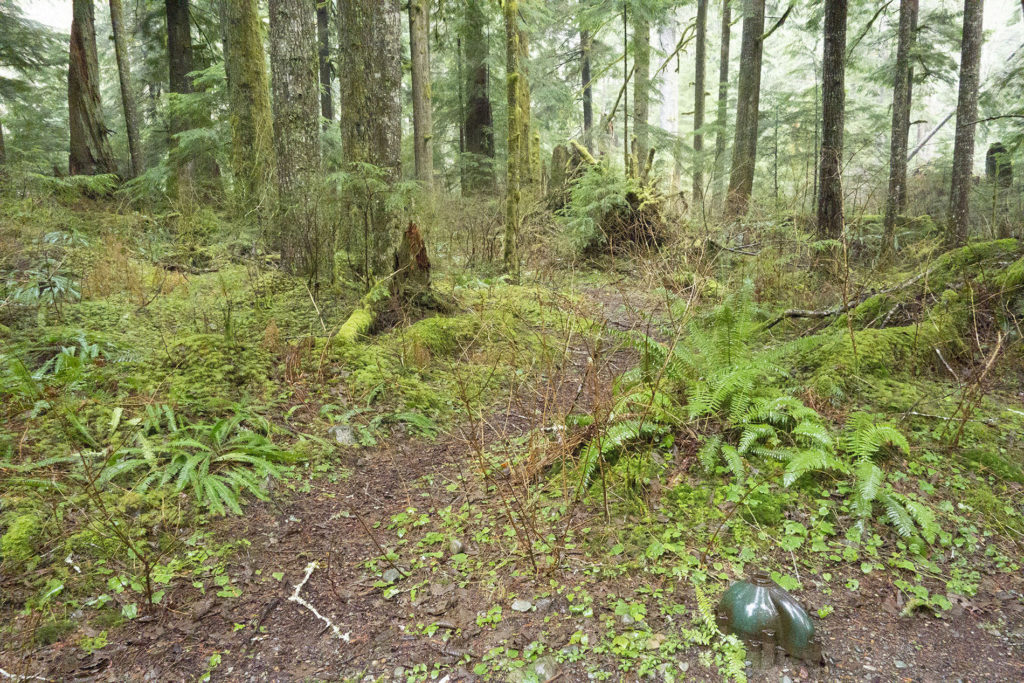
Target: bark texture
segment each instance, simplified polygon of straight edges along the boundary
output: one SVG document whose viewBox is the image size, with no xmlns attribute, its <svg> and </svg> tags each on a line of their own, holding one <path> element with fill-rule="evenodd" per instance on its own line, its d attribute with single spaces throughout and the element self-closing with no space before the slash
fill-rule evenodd
<svg viewBox="0 0 1024 683">
<path fill-rule="evenodd" d="M 414 153 L 416 177 L 425 187 L 431 187 L 433 180 L 432 116 L 429 44 L 429 0 L 409 0 L 409 18 L 414 139 Z"/>
<path fill-rule="evenodd" d="M 581 62 L 581 75 L 583 122 L 583 141 L 588 150 L 593 151 L 592 131 L 593 127 L 593 100 L 591 78 L 591 40 L 589 31 L 581 29 L 580 34 Z"/>
<path fill-rule="evenodd" d="M 743 217 L 747 212 L 753 187 L 756 159 L 758 132 L 759 106 L 765 10 L 764 0 L 745 0 L 739 77 L 734 141 L 726 208 L 726 216 L 733 218 Z"/>
<path fill-rule="evenodd" d="M 232 160 L 236 208 L 243 213 L 254 212 L 257 217 L 262 216 L 269 205 L 274 166 L 273 129 L 269 84 L 265 63 L 262 23 L 259 13 L 257 0 L 222 0 L 222 14 L 225 64 L 228 86 L 230 121 L 232 133 Z"/>
<path fill-rule="evenodd" d="M 269 0 L 271 78 L 278 201 L 275 217 L 275 237 L 280 248 L 282 265 L 288 271 L 307 276 L 314 289 L 333 280 L 333 235 L 319 214 L 320 164 L 321 159 L 319 89 L 314 8 L 308 0 Z"/>
<path fill-rule="evenodd" d="M 891 133 L 889 179 L 885 210 L 882 250 L 884 255 L 891 255 L 895 249 L 895 226 L 897 215 L 901 211 L 900 196 L 905 197 L 905 189 L 907 173 L 907 152 L 909 132 L 910 88 L 910 52 L 913 38 L 912 23 L 918 0 L 901 0 L 900 7 L 894 80 Z"/>
<path fill-rule="evenodd" d="M 650 71 L 650 24 L 642 11 L 634 11 L 632 19 L 634 52 L 634 104 L 633 108 L 634 134 L 636 141 L 635 157 L 638 167 L 642 167 L 646 159 L 649 146 L 649 129 Z"/>
<path fill-rule="evenodd" d="M 724 204 L 723 197 L 725 181 L 728 114 L 729 68 L 731 29 L 731 0 L 722 0 L 719 76 L 716 123 L 716 133 L 713 186 L 713 195 L 716 205 L 720 206 Z"/>
<path fill-rule="evenodd" d="M 167 39 L 170 92 L 183 94 L 192 93 L 192 83 L 188 75 L 193 69 L 193 55 L 190 26 L 190 0 L 166 0 Z M 171 122 L 171 134 L 185 130 L 187 122 L 180 117 L 174 117 Z"/>
<path fill-rule="evenodd" d="M 902 126 L 907 132 L 908 142 L 909 143 L 910 118 L 913 101 L 914 67 L 908 56 L 907 97 L 907 105 L 904 111 Z M 911 9 L 910 46 L 910 52 L 912 52 L 916 43 L 919 12 L 919 0 L 913 0 Z M 903 181 L 900 185 L 900 190 L 897 196 L 897 205 L 899 213 L 905 213 L 907 205 L 907 185 L 906 181 L 907 165 L 903 166 Z"/>
<path fill-rule="evenodd" d="M 845 60 L 846 46 L 847 0 L 828 0 L 825 5 L 822 72 L 822 139 L 820 161 L 820 185 L 817 212 L 817 223 L 819 235 L 824 238 L 840 238 L 843 228 L 843 211 L 842 166 L 845 108 Z"/>
<path fill-rule="evenodd" d="M 7 159 L 6 158 L 6 150 L 4 141 L 3 130 L 3 125 L 1 120 L 0 122 L 0 165 L 5 164 Z"/>
<path fill-rule="evenodd" d="M 68 94 L 70 135 L 69 170 L 71 174 L 91 175 L 116 172 L 116 164 L 107 138 L 108 132 L 104 120 L 99 87 L 99 73 L 95 33 L 94 5 L 93 0 L 74 0 L 70 42 L 68 81 Z"/>
<path fill-rule="evenodd" d="M 518 238 L 520 214 L 520 182 L 522 157 L 521 153 L 522 137 L 522 110 L 520 105 L 521 89 L 519 82 L 520 36 L 518 28 L 518 4 L 516 0 L 503 0 L 503 14 L 506 37 L 506 89 L 508 112 L 508 125 L 507 142 L 508 150 L 506 188 L 506 216 L 503 259 L 505 272 L 514 278 L 518 279 Z"/>
<path fill-rule="evenodd" d="M 381 169 L 386 183 L 397 182 L 400 170 L 401 132 L 401 105 L 400 10 L 397 0 L 382 0 L 370 3 L 360 0 L 341 0 L 338 5 L 340 112 L 343 158 L 351 171 L 358 173 L 357 164 L 371 164 Z M 364 208 L 369 220 L 365 226 L 368 274 L 378 279 L 391 273 L 392 253 L 397 244 L 399 227 L 396 219 L 385 205 L 384 197 L 378 197 Z"/>
<path fill-rule="evenodd" d="M 488 56 L 487 25 L 484 9 L 485 0 L 465 0 L 465 13 L 466 101 L 465 136 L 465 152 L 470 155 L 463 190 L 470 192 L 485 191 L 494 188 L 494 174 L 493 161 L 495 154 L 492 110 L 488 92 L 489 76 L 487 61 Z"/>
<path fill-rule="evenodd" d="M 983 37 L 982 31 L 983 19 L 983 0 L 965 0 L 959 87 L 948 227 L 947 232 L 947 246 L 954 247 L 965 245 L 969 236 L 969 195 L 972 182 L 980 71 L 980 61 Z"/>
<path fill-rule="evenodd" d="M 705 109 L 705 82 L 706 60 L 705 50 L 706 44 L 708 0 L 698 0 L 696 23 L 694 102 L 694 139 L 693 143 L 694 157 L 693 180 L 693 200 L 695 210 L 703 207 L 704 190 L 703 169 L 703 146 L 704 138 L 702 130 L 704 125 Z"/>
<path fill-rule="evenodd" d="M 330 54 L 329 23 L 332 0 L 314 0 L 316 4 L 316 12 L 318 43 L 321 114 L 325 120 L 324 125 L 325 129 L 334 121 L 334 111 L 332 87 L 332 72 L 330 60 Z"/>
<path fill-rule="evenodd" d="M 109 0 L 111 24 L 119 77 L 119 82 L 130 157 L 130 176 L 134 178 L 144 172 L 144 161 L 141 147 L 139 129 L 139 116 L 133 88 L 130 63 L 126 44 L 122 2 L 118 0 Z"/>
</svg>

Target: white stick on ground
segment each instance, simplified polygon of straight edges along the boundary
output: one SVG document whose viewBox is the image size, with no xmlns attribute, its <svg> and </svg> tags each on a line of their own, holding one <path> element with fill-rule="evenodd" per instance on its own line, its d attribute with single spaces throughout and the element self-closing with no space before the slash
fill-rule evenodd
<svg viewBox="0 0 1024 683">
<path fill-rule="evenodd" d="M 296 603 L 308 609 L 316 618 L 325 623 L 326 627 L 331 629 L 334 636 L 346 642 L 350 642 L 350 633 L 341 633 L 340 628 L 336 625 L 327 617 L 323 615 L 310 603 L 300 596 L 301 590 L 309 580 L 314 570 L 318 567 L 318 563 L 314 561 L 308 564 L 305 570 L 305 574 L 301 582 L 294 586 L 294 591 L 288 600 Z"/>
<path fill-rule="evenodd" d="M 18 681 L 27 680 L 39 680 L 46 681 L 51 680 L 41 676 L 33 675 L 22 675 L 12 674 L 0 667 L 0 675 L 7 679 Z"/>
</svg>

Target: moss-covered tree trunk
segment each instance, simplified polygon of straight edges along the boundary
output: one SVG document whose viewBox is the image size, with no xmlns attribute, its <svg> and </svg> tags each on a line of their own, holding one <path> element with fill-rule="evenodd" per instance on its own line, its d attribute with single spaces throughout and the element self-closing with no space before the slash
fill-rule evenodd
<svg viewBox="0 0 1024 683">
<path fill-rule="evenodd" d="M 822 71 L 822 139 L 820 161 L 820 183 L 817 213 L 818 234 L 823 238 L 839 239 L 843 229 L 843 194 L 841 178 L 845 114 L 845 80 L 847 0 L 829 0 L 825 7 Z"/>
<path fill-rule="evenodd" d="M 144 171 L 144 163 L 140 140 L 138 110 L 132 84 L 131 70 L 126 43 L 122 3 L 121 0 L 109 0 L 111 25 L 119 76 L 119 82 L 130 157 L 130 175 L 135 178 Z"/>
<path fill-rule="evenodd" d="M 463 28 L 465 43 L 466 75 L 465 151 L 469 158 L 462 161 L 467 165 L 463 190 L 469 193 L 492 190 L 495 182 L 493 161 L 495 154 L 492 111 L 489 95 L 488 44 L 487 33 L 486 0 L 465 0 L 465 22 Z"/>
<path fill-rule="evenodd" d="M 334 121 L 334 110 L 332 86 L 333 77 L 330 59 L 330 10 L 333 4 L 333 0 L 314 0 L 316 7 L 319 65 L 321 115 L 325 120 L 324 125 L 325 129 Z"/>
<path fill-rule="evenodd" d="M 975 135 L 977 120 L 981 53 L 983 38 L 983 0 L 965 0 L 961 53 L 961 61 L 949 213 L 946 241 L 949 248 L 966 244 L 969 234 L 969 198 L 973 174 Z"/>
<path fill-rule="evenodd" d="M 753 187 L 757 149 L 760 89 L 765 11 L 765 0 L 745 0 L 734 141 L 726 206 L 726 216 L 732 218 L 743 217 L 747 212 Z"/>
<path fill-rule="evenodd" d="M 0 123 L 0 165 L 5 164 L 7 160 L 3 132 L 3 125 L 1 120 Z"/>
<path fill-rule="evenodd" d="M 633 107 L 634 135 L 636 139 L 635 159 L 638 166 L 642 167 L 649 147 L 649 130 L 650 72 L 650 24 L 642 8 L 634 8 L 632 16 L 634 55 L 634 102 Z"/>
<path fill-rule="evenodd" d="M 718 93 L 716 121 L 716 131 L 713 188 L 713 200 L 718 208 L 724 205 L 724 191 L 726 171 L 726 157 L 728 114 L 729 64 L 731 29 L 731 0 L 722 0 L 721 17 L 721 30 Z"/>
<path fill-rule="evenodd" d="M 693 182 L 692 186 L 694 209 L 699 211 L 703 209 L 704 197 L 704 187 L 703 171 L 704 159 L 703 150 L 704 136 L 702 131 L 704 124 L 706 87 L 705 83 L 706 67 L 706 57 L 705 53 L 706 41 L 708 0 L 698 0 L 696 23 L 694 102 L 694 136 L 693 147 L 694 153 Z"/>
<path fill-rule="evenodd" d="M 341 0 L 338 6 L 339 48 L 340 122 L 344 160 L 351 173 L 360 173 L 359 164 L 370 164 L 381 169 L 386 183 L 393 183 L 399 179 L 401 143 L 401 71 L 400 10 L 397 0 L 366 2 L 362 0 Z M 362 219 L 369 216 L 366 234 L 367 276 L 381 278 L 391 274 L 393 252 L 398 242 L 399 225 L 396 216 L 388 207 L 381 193 L 375 193 L 364 210 Z"/>
<path fill-rule="evenodd" d="M 520 146 L 520 187 L 534 185 L 540 182 L 539 137 L 534 134 L 532 123 L 531 93 L 528 70 L 529 58 L 529 35 L 520 22 L 518 40 L 519 57 L 518 62 L 518 67 Z"/>
<path fill-rule="evenodd" d="M 291 272 L 305 275 L 315 286 L 333 281 L 334 234 L 320 212 L 321 170 L 319 89 L 314 6 L 307 0 L 269 0 L 271 78 L 278 200 L 275 218 L 275 237 L 281 251 L 282 266 Z"/>
<path fill-rule="evenodd" d="M 884 256 L 891 256 L 895 249 L 895 225 L 897 216 L 900 210 L 900 197 L 905 195 L 909 126 L 904 123 L 909 121 L 910 97 L 910 51 L 913 37 L 912 26 L 913 15 L 917 0 L 901 0 L 900 4 L 896 60 L 894 79 L 890 147 L 889 180 L 885 208 L 882 250 Z"/>
<path fill-rule="evenodd" d="M 269 214 L 274 166 L 273 128 L 268 75 L 266 70 L 263 31 L 257 0 L 221 0 L 224 44 L 225 69 L 228 83 L 229 111 L 232 134 L 232 166 L 234 177 L 234 201 L 237 212 L 259 218 Z"/>
<path fill-rule="evenodd" d="M 414 136 L 414 156 L 416 177 L 424 186 L 430 188 L 433 181 L 432 115 L 429 40 L 430 31 L 429 0 L 409 0 L 409 18 Z"/>
<path fill-rule="evenodd" d="M 107 138 L 108 134 L 104 119 L 99 86 L 99 73 L 95 33 L 94 6 L 93 0 L 74 0 L 72 5 L 73 15 L 70 39 L 68 82 L 69 121 L 70 129 L 69 170 L 71 174 L 91 175 L 116 172 L 116 164 Z"/>
<path fill-rule="evenodd" d="M 503 260 L 505 272 L 514 279 L 518 279 L 518 270 L 519 264 L 517 244 L 520 218 L 520 183 L 522 158 L 521 154 L 522 136 L 522 112 L 520 104 L 521 93 L 519 67 L 520 54 L 518 22 L 518 0 L 503 0 L 503 14 L 506 38 L 506 90 L 508 111 L 506 201 L 506 218 L 504 234 L 504 249 Z"/>
</svg>

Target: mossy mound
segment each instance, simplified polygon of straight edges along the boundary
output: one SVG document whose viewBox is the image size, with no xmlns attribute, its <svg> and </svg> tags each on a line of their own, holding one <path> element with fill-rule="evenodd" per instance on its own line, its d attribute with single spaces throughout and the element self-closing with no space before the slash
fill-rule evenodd
<svg viewBox="0 0 1024 683">
<path fill-rule="evenodd" d="M 37 554 L 38 543 L 41 537 L 42 525 L 38 517 L 33 513 L 25 513 L 13 517 L 4 534 L 0 539 L 0 562 L 12 570 L 27 570 L 32 568 L 38 559 Z"/>
<path fill-rule="evenodd" d="M 168 395 L 172 402 L 190 407 L 201 412 L 222 410 L 245 397 L 261 394 L 268 387 L 268 376 L 273 366 L 270 354 L 258 342 L 236 339 L 228 339 L 222 334 L 193 334 L 176 339 L 169 344 L 169 354 L 162 364 L 162 372 Z"/>
<path fill-rule="evenodd" d="M 424 349 L 435 357 L 452 358 L 475 338 L 482 324 L 477 315 L 464 315 L 453 317 L 436 317 L 426 318 L 410 326 L 406 332 L 407 339 L 418 349 Z"/>
</svg>

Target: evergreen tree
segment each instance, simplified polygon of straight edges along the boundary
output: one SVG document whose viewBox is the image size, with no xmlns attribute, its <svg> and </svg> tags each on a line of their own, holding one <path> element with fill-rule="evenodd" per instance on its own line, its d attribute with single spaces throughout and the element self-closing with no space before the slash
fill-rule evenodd
<svg viewBox="0 0 1024 683">
<path fill-rule="evenodd" d="M 765 10 L 764 0 L 744 0 L 744 12 L 734 140 L 726 209 L 726 215 L 734 219 L 746 215 L 753 187 L 758 136 L 760 90 Z"/>
<path fill-rule="evenodd" d="M 909 112 L 911 105 L 911 78 L 910 55 L 913 37 L 913 17 L 919 0 L 900 0 L 896 61 L 894 76 L 888 193 L 886 198 L 882 250 L 887 257 L 895 250 L 895 224 L 897 215 L 901 208 L 901 197 L 905 198 L 905 191 L 907 171 L 907 151 L 909 132 Z"/>
<path fill-rule="evenodd" d="M 408 10 L 409 18 L 414 136 L 414 154 L 416 178 L 427 187 L 431 187 L 433 180 L 433 132 L 431 98 L 430 58 L 429 45 L 430 27 L 429 0 L 409 0 Z"/>
<path fill-rule="evenodd" d="M 108 130 L 105 124 L 100 94 L 100 78 L 95 33 L 94 0 L 74 0 L 72 7 L 73 15 L 71 29 L 68 78 L 68 105 L 70 129 L 70 139 L 69 170 L 71 174 L 91 175 L 101 173 L 115 173 L 117 169 L 108 139 Z"/>
<path fill-rule="evenodd" d="M 822 72 L 822 137 L 820 161 L 820 187 L 818 199 L 817 218 L 818 233 L 821 237 L 836 239 L 841 236 L 843 228 L 843 190 L 842 186 L 843 144 L 845 117 L 845 79 L 847 0 L 827 0 L 825 6 Z"/>
<path fill-rule="evenodd" d="M 969 213 L 969 198 L 973 175 L 975 132 L 977 121 L 981 53 L 983 38 L 983 0 L 965 0 L 961 50 L 960 77 L 956 115 L 956 125 L 949 212 L 946 241 L 949 248 L 966 244 L 970 232 Z"/>
<path fill-rule="evenodd" d="M 130 176 L 135 177 L 141 174 L 145 168 L 141 146 L 139 128 L 139 117 L 132 83 L 131 70 L 126 42 L 122 4 L 121 0 L 109 0 L 112 34 L 115 45 L 116 59 L 118 67 L 120 89 L 125 120 L 130 159 Z"/>
<path fill-rule="evenodd" d="M 376 168 L 387 185 L 399 180 L 401 157 L 401 99 L 400 11 L 397 0 L 366 3 L 361 0 L 341 0 L 338 6 L 339 46 L 340 122 L 344 160 L 349 173 L 357 174 L 365 171 L 362 165 L 369 164 Z M 392 254 L 398 243 L 399 228 L 396 216 L 384 196 L 366 198 L 370 205 L 365 206 L 367 238 L 365 246 L 368 276 L 382 278 L 392 274 Z"/>
<path fill-rule="evenodd" d="M 319 210 L 319 193 L 321 182 L 320 117 L 315 18 L 315 7 L 307 0 L 270 0 L 270 61 L 278 199 L 274 235 L 281 252 L 282 266 L 291 272 L 307 276 L 315 293 L 319 286 L 333 281 L 334 236 Z"/>
<path fill-rule="evenodd" d="M 466 0 L 464 5 L 465 17 L 463 31 L 465 46 L 466 67 L 465 151 L 468 156 L 462 163 L 467 164 L 463 192 L 473 192 L 493 189 L 494 183 L 493 159 L 495 155 L 492 110 L 489 95 L 488 45 L 487 36 L 487 17 L 485 12 L 486 0 Z"/>
<path fill-rule="evenodd" d="M 232 144 L 231 160 L 234 179 L 235 207 L 240 212 L 262 214 L 270 201 L 269 193 L 274 167 L 273 126 L 268 75 L 266 70 L 262 23 L 260 18 L 257 0 L 221 0 L 222 14 L 225 71 L 227 77 Z"/>
</svg>

